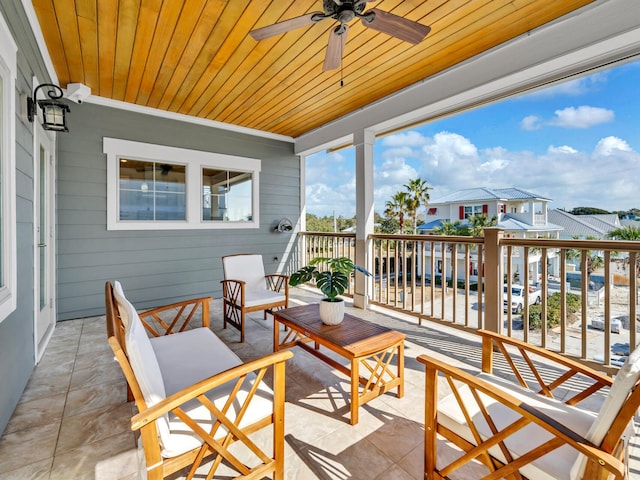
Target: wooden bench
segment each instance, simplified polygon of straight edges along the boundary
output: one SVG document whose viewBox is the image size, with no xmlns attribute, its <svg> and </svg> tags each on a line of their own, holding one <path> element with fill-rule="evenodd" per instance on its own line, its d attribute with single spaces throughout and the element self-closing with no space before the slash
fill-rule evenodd
<svg viewBox="0 0 640 480">
<path fill-rule="evenodd" d="M 209 312 L 210 296 L 156 308 L 139 314 L 125 297 L 120 284 L 107 282 L 105 288 L 106 316 L 108 340 L 127 380 L 131 397 L 135 400 L 139 413 L 131 419 L 132 429 L 140 432 L 149 480 L 159 480 L 190 465 L 187 478 L 191 478 L 205 461 L 213 460 L 208 472 L 212 476 L 222 462 L 238 474 L 234 478 L 252 479 L 272 475 L 274 479 L 284 479 L 284 421 L 285 361 L 293 355 L 286 350 L 244 363 L 209 329 Z M 267 453 L 249 438 L 251 434 L 273 423 L 273 450 Z M 242 443 L 242 460 L 228 448 Z M 264 382 L 268 369 L 273 371 L 272 389 Z M 202 327 L 194 328 L 195 318 L 202 317 Z"/>
<path fill-rule="evenodd" d="M 479 330 L 482 340 L 482 373 L 473 375 L 446 362 L 422 354 L 417 359 L 426 366 L 425 399 L 425 480 L 448 479 L 457 470 L 472 462 L 481 461 L 491 471 L 482 479 L 577 480 L 622 480 L 627 477 L 627 443 L 634 434 L 632 420 L 640 404 L 640 347 L 633 351 L 614 379 L 555 352 L 495 333 Z M 458 447 L 462 453 L 437 456 L 439 435 Z M 452 393 L 438 401 L 438 379 L 441 374 Z M 597 412 L 587 409 L 590 400 L 597 405 L 594 395 L 601 395 L 604 401 Z"/>
</svg>

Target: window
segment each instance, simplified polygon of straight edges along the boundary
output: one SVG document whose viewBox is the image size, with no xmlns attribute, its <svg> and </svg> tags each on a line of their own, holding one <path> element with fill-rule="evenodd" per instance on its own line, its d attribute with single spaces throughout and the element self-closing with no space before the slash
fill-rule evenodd
<svg viewBox="0 0 640 480">
<path fill-rule="evenodd" d="M 478 215 L 482 215 L 483 213 L 483 209 L 482 205 L 473 205 L 471 206 L 465 206 L 464 209 L 464 219 L 467 219 L 472 216 Z"/>
<path fill-rule="evenodd" d="M 103 151 L 107 154 L 108 170 L 108 230 L 226 228 L 259 228 L 258 193 L 260 161 L 255 159 L 114 139 L 105 137 Z"/>
<path fill-rule="evenodd" d="M 119 221 L 138 220 L 157 220 L 182 221 L 186 220 L 186 167 L 182 165 L 120 158 L 119 163 Z"/>
<path fill-rule="evenodd" d="M 17 48 L 1 14 L 0 17 L 0 322 L 16 309 L 17 283 L 16 222 L 16 211 L 15 188 L 16 175 L 15 156 L 15 93 L 16 63 L 16 52 Z"/>
</svg>

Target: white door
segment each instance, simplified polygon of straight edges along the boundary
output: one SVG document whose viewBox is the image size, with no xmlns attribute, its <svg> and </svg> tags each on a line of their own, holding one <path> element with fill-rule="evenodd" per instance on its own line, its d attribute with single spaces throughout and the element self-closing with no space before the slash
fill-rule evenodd
<svg viewBox="0 0 640 480">
<path fill-rule="evenodd" d="M 54 137 L 44 130 L 36 121 L 36 153 L 34 160 L 34 186 L 35 256 L 34 260 L 35 270 L 35 293 L 34 297 L 35 307 L 35 333 L 36 363 L 41 358 L 55 326 L 55 308 L 54 304 L 55 292 L 54 280 L 55 276 L 54 213 Z"/>
</svg>

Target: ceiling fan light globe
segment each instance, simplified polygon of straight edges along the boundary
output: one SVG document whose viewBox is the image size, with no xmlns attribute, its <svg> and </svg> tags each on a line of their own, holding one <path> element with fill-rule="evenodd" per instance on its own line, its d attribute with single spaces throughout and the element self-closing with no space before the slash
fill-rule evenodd
<svg viewBox="0 0 640 480">
<path fill-rule="evenodd" d="M 337 19 L 341 24 L 348 23 L 354 19 L 355 15 L 354 11 L 349 9 L 350 10 L 344 10 L 340 11 L 337 15 Z"/>
</svg>

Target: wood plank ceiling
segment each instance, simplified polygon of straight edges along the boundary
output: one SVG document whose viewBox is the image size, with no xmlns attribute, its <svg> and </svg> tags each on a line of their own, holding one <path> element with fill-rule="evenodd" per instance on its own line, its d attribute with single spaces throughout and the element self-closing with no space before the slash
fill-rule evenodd
<svg viewBox="0 0 640 480">
<path fill-rule="evenodd" d="M 594 0 L 381 0 L 368 2 L 367 8 L 377 8 L 431 26 L 431 32 L 420 44 L 413 45 L 367 28 L 357 19 L 351 22 L 341 69 L 323 72 L 322 65 L 329 35 L 336 22 L 330 19 L 258 42 L 248 35 L 249 30 L 323 9 L 321 0 L 32 0 L 61 86 L 76 82 L 87 84 L 94 95 L 294 137 L 298 136 L 570 12 Z"/>
</svg>

